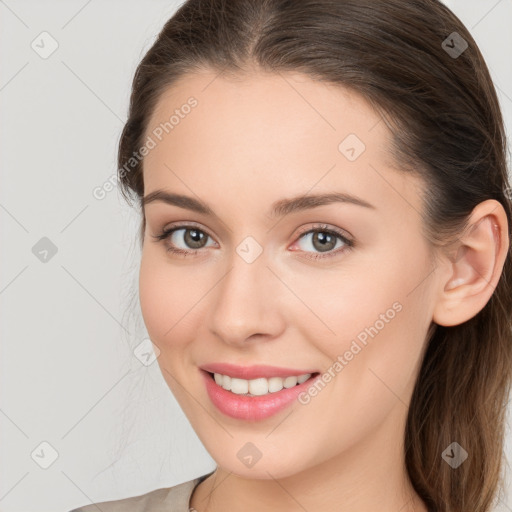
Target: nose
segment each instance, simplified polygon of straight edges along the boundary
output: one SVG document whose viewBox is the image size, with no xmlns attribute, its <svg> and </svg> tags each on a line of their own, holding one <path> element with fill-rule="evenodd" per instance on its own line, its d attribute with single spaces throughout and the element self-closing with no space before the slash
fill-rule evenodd
<svg viewBox="0 0 512 512">
<path fill-rule="evenodd" d="M 223 341 L 231 345 L 240 346 L 251 340 L 268 340 L 276 337 L 284 330 L 284 306 L 283 285 L 267 265 L 271 266 L 262 253 L 255 261 L 248 263 L 234 251 L 228 271 L 212 292 L 211 300 L 213 305 L 210 309 L 209 323 L 211 332 Z"/>
</svg>

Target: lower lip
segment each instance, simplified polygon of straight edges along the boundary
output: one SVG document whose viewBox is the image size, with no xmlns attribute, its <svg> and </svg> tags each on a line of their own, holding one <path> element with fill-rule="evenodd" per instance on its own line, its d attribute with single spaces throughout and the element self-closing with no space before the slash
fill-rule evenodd
<svg viewBox="0 0 512 512">
<path fill-rule="evenodd" d="M 301 384 L 288 388 L 284 388 L 280 391 L 260 396 L 250 396 L 238 395 L 224 389 L 215 382 L 210 373 L 200 370 L 205 381 L 207 392 L 212 402 L 221 412 L 230 417 L 248 421 L 256 421 L 265 419 L 274 415 L 281 411 L 293 403 L 301 393 L 311 386 L 313 382 L 319 378 L 319 374 Z"/>
</svg>

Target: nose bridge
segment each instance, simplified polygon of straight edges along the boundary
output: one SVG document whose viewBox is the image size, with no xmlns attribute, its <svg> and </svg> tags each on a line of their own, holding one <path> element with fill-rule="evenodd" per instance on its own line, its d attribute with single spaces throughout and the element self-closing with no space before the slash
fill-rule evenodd
<svg viewBox="0 0 512 512">
<path fill-rule="evenodd" d="M 267 268 L 268 261 L 262 247 L 253 240 L 246 238 L 235 249 L 229 261 L 229 268 L 226 275 L 217 286 L 211 318 L 211 330 L 223 340 L 230 343 L 237 343 L 242 342 L 254 334 L 269 335 L 275 335 L 280 327 L 279 312 L 276 303 L 278 291 L 276 287 L 276 279 L 272 272 Z"/>
</svg>

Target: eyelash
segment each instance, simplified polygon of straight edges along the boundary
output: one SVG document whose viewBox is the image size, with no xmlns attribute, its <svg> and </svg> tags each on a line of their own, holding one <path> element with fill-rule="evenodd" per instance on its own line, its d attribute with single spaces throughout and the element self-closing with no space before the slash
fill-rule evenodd
<svg viewBox="0 0 512 512">
<path fill-rule="evenodd" d="M 339 238 L 346 245 L 344 247 L 324 253 L 312 253 L 306 252 L 311 255 L 306 257 L 316 260 L 337 256 L 354 248 L 354 242 L 346 237 L 339 231 L 324 224 L 318 224 L 311 227 L 305 228 L 298 234 L 297 241 L 305 235 L 311 232 L 319 232 L 331 234 Z M 212 238 L 207 232 L 192 224 L 182 224 L 180 225 L 174 225 L 169 228 L 165 229 L 159 234 L 153 236 L 156 242 L 167 240 L 174 232 L 184 228 L 189 229 L 191 228 L 200 231 L 210 238 Z M 201 249 L 194 249 L 186 250 L 169 246 L 165 249 L 171 253 L 185 257 L 190 256 L 197 256 Z"/>
</svg>

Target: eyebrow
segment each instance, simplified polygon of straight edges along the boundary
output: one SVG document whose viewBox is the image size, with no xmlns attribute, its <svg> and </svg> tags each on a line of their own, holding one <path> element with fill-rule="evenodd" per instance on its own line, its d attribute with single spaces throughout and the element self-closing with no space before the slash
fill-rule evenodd
<svg viewBox="0 0 512 512">
<path fill-rule="evenodd" d="M 276 201 L 273 205 L 269 214 L 271 218 L 284 216 L 288 214 L 338 202 L 352 204 L 375 210 L 375 206 L 351 194 L 338 192 L 310 195 L 301 195 L 291 198 L 287 198 Z M 215 216 L 214 212 L 207 204 L 200 200 L 192 197 L 173 193 L 159 189 L 148 194 L 142 198 L 141 204 L 143 209 L 148 204 L 156 202 L 161 202 L 172 205 L 191 210 L 201 214 Z"/>
</svg>

